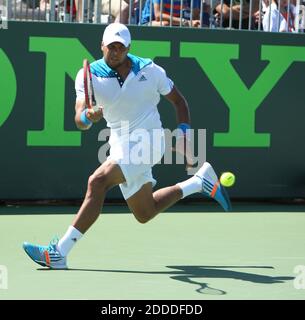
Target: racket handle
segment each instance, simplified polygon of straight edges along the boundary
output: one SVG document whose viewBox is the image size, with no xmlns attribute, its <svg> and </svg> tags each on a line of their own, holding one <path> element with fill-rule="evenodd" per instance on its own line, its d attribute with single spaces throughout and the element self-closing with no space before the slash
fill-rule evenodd
<svg viewBox="0 0 305 320">
<path fill-rule="evenodd" d="M 95 105 L 96 106 L 92 106 L 92 108 L 94 111 L 95 112 L 99 111 L 100 109 L 100 107 Z"/>
</svg>

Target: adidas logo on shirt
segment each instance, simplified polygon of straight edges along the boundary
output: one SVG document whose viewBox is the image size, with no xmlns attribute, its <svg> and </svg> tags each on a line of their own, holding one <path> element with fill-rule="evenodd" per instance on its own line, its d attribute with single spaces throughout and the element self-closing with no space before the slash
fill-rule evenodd
<svg viewBox="0 0 305 320">
<path fill-rule="evenodd" d="M 148 79 L 143 75 L 141 75 L 140 79 L 139 77 L 139 82 L 145 81 Z"/>
<path fill-rule="evenodd" d="M 114 34 L 117 36 L 120 36 L 120 33 L 118 32 Z"/>
</svg>

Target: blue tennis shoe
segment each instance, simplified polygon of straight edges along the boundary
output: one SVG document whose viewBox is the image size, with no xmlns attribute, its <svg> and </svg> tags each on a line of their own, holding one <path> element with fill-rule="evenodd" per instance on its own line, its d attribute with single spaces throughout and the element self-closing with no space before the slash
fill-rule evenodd
<svg viewBox="0 0 305 320">
<path fill-rule="evenodd" d="M 49 246 L 44 246 L 36 245 L 25 242 L 23 244 L 23 248 L 29 257 L 35 262 L 44 267 L 47 267 L 51 269 L 67 269 L 67 265 L 66 258 L 61 255 L 57 247 L 58 239 L 54 239 L 50 242 Z"/>
<path fill-rule="evenodd" d="M 231 203 L 228 195 L 224 187 L 221 185 L 219 180 L 215 172 L 210 163 L 206 162 L 205 162 L 195 175 L 196 176 L 200 178 L 202 182 L 202 193 L 205 194 L 214 199 L 220 204 L 225 211 L 231 211 L 232 209 Z"/>
</svg>

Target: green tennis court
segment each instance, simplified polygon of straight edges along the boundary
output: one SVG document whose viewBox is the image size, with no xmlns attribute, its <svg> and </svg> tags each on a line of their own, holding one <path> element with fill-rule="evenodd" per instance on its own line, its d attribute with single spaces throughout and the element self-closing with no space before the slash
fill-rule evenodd
<svg viewBox="0 0 305 320">
<path fill-rule="evenodd" d="M 23 240 L 46 245 L 55 234 L 62 235 L 70 223 L 77 208 L 67 207 L 28 207 L 4 206 L 0 207 L 0 239 L 1 243 L 0 264 L 6 266 L 8 274 L 7 289 L 0 289 L 0 299 L 171 299 L 305 299 L 305 290 L 294 288 L 295 278 L 294 268 L 298 265 L 305 265 L 305 205 L 248 204 L 244 203 L 235 204 L 233 213 L 221 213 L 218 207 L 211 203 L 201 205 L 177 206 L 144 225 L 139 224 L 125 206 L 107 206 L 105 212 L 72 251 L 68 260 L 69 270 L 52 271 L 41 268 L 30 260 L 22 250 Z"/>
</svg>

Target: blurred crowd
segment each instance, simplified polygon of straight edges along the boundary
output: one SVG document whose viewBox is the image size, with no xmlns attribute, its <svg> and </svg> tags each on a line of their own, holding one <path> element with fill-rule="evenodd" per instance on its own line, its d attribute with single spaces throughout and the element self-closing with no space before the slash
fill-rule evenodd
<svg viewBox="0 0 305 320">
<path fill-rule="evenodd" d="M 172 26 L 189 27 L 242 29 L 278 32 L 304 32 L 305 24 L 305 0 L 62 0 L 58 1 L 46 0 L 9 0 L 11 7 L 11 19 L 63 21 L 68 22 L 108 23 L 116 21 L 126 24 L 130 24 L 154 26 Z"/>
</svg>

